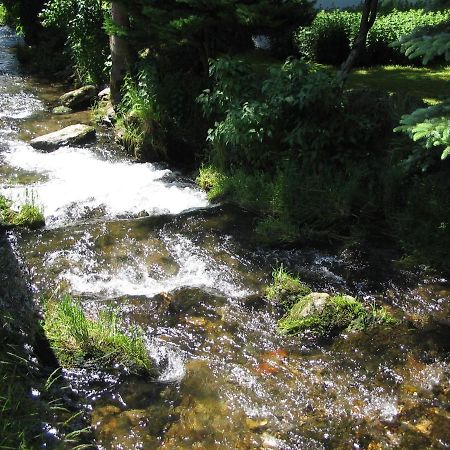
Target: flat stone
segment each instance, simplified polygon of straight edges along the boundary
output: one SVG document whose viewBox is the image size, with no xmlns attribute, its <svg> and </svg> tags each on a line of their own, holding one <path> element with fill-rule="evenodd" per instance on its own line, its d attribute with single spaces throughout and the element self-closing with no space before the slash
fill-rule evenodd
<svg viewBox="0 0 450 450">
<path fill-rule="evenodd" d="M 68 114 L 72 113 L 74 111 L 70 108 L 65 106 L 59 106 L 52 109 L 52 113 L 55 114 L 59 115 Z"/>
<path fill-rule="evenodd" d="M 75 90 L 69 92 L 65 94 L 60 97 L 60 101 L 62 105 L 71 108 L 80 107 L 87 104 L 92 100 L 93 100 L 97 93 L 96 87 L 92 85 L 87 85 Z"/>
<path fill-rule="evenodd" d="M 61 130 L 38 137 L 30 141 L 30 145 L 35 148 L 46 151 L 50 151 L 65 145 L 81 145 L 95 140 L 96 134 L 95 128 L 87 125 L 77 124 L 65 128 Z"/>
</svg>

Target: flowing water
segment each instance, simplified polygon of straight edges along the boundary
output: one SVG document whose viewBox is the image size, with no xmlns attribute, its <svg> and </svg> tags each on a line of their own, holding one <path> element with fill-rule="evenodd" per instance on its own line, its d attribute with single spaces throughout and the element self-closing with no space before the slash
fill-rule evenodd
<svg viewBox="0 0 450 450">
<path fill-rule="evenodd" d="M 43 207 L 47 225 L 43 230 L 10 232 L 9 238 L 19 259 L 24 263 L 37 298 L 59 287 L 80 298 L 88 314 L 95 316 L 103 307 L 118 307 L 128 325 L 138 324 L 144 329 L 148 348 L 161 373 L 156 382 L 85 368 L 63 372 L 81 408 L 88 411 L 97 447 L 105 449 L 239 449 L 262 448 L 289 449 L 341 449 L 450 448 L 450 439 L 448 326 L 449 284 L 445 278 L 395 268 L 387 251 L 335 253 L 310 249 L 264 250 L 254 245 L 252 230 L 255 218 L 241 210 L 211 205 L 191 181 L 165 167 L 129 161 L 101 129 L 98 143 L 80 148 L 62 147 L 51 153 L 36 151 L 26 143 L 32 137 L 73 123 L 90 121 L 86 113 L 55 117 L 48 111 L 62 88 L 21 77 L 13 50 L 18 41 L 8 28 L 0 28 L 0 192 L 18 203 L 30 198 Z M 348 333 L 331 342 L 317 343 L 297 337 L 281 337 L 275 327 L 281 313 L 262 297 L 273 267 L 282 263 L 318 290 L 356 294 L 368 304 L 384 304 L 403 322 L 394 329 L 375 328 L 365 333 Z"/>
</svg>

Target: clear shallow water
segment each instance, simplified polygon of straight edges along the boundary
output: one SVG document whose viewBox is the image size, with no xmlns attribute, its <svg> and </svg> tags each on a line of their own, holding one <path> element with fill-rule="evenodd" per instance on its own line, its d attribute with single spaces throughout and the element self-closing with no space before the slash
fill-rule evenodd
<svg viewBox="0 0 450 450">
<path fill-rule="evenodd" d="M 0 29 L 0 55 L 7 55 L 6 75 L 0 73 L 2 123 L 0 127 L 0 191 L 18 200 L 32 193 L 43 207 L 48 227 L 39 231 L 20 231 L 9 235 L 16 252 L 28 270 L 37 298 L 59 286 L 80 297 L 89 315 L 111 305 L 121 310 L 126 324 L 139 324 L 145 331 L 149 351 L 161 370 L 160 380 L 153 382 L 85 368 L 64 372 L 82 407 L 89 411 L 98 447 L 107 449 L 252 448 L 320 449 L 449 448 L 449 409 L 448 329 L 438 327 L 429 317 L 443 312 L 449 300 L 449 282 L 439 277 L 424 277 L 419 272 L 395 271 L 387 254 L 375 253 L 375 257 L 346 253 L 338 255 L 312 250 L 261 250 L 253 245 L 253 218 L 242 210 L 209 207 L 203 193 L 170 171 L 148 164 L 136 164 L 120 156 L 112 145 L 103 143 L 83 148 L 62 148 L 52 153 L 39 153 L 26 144 L 26 138 L 41 130 L 57 129 L 61 119 L 50 116 L 47 104 L 58 95 L 58 90 L 48 85 L 30 89 L 31 82 L 20 77 L 10 47 L 16 41 L 5 29 Z M 280 336 L 275 329 L 280 312 L 260 297 L 274 267 L 281 262 L 318 290 L 356 294 L 368 303 L 385 303 L 397 316 L 409 319 L 393 331 L 380 329 L 347 335 L 325 344 Z M 80 119 L 81 115 L 66 118 L 64 124 Z"/>
</svg>

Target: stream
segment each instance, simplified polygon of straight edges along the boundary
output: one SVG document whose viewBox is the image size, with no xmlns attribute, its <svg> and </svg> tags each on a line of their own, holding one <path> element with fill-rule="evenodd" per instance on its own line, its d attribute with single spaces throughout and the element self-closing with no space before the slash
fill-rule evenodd
<svg viewBox="0 0 450 450">
<path fill-rule="evenodd" d="M 30 199 L 42 207 L 47 222 L 44 229 L 7 232 L 16 256 L 26 269 L 36 300 L 60 288 L 79 298 L 90 317 L 103 308 L 113 306 L 121 312 L 127 325 L 140 325 L 144 330 L 149 352 L 161 372 L 158 380 L 151 382 L 132 376 L 124 377 L 90 368 L 63 371 L 64 376 L 90 420 L 97 449 L 397 449 L 445 449 L 450 447 L 450 367 L 448 318 L 450 287 L 448 279 L 420 268 L 405 270 L 396 266 L 388 249 L 337 252 L 321 249 L 266 249 L 255 246 L 253 232 L 255 219 L 250 213 L 228 206 L 212 205 L 192 181 L 162 165 L 133 162 L 115 145 L 109 131 L 99 128 L 97 142 L 83 147 L 62 147 L 48 154 L 35 150 L 27 143 L 32 138 L 74 123 L 90 123 L 89 111 L 59 116 L 50 113 L 64 87 L 22 76 L 14 51 L 19 39 L 6 27 L 0 27 L 0 192 L 18 204 Z M 385 305 L 402 323 L 393 329 L 380 328 L 344 334 L 327 343 L 279 335 L 276 325 L 281 313 L 263 298 L 264 287 L 271 281 L 271 271 L 281 263 L 316 290 L 356 295 L 367 305 Z"/>
</svg>

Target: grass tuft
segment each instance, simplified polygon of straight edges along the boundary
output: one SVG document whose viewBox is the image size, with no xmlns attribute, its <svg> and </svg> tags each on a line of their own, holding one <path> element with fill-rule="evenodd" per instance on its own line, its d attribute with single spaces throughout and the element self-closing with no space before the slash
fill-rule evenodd
<svg viewBox="0 0 450 450">
<path fill-rule="evenodd" d="M 274 269 L 272 273 L 273 281 L 266 289 L 265 293 L 267 298 L 281 306 L 286 310 L 290 308 L 303 297 L 311 293 L 311 289 L 297 278 L 290 274 L 281 264 L 278 268 Z"/>
<path fill-rule="evenodd" d="M 21 205 L 18 212 L 12 209 L 12 202 L 4 196 L 0 195 L 0 226 L 4 226 L 8 227 L 15 226 L 25 226 L 31 228 L 39 228 L 45 224 L 45 219 L 43 213 L 42 208 L 36 205 L 33 195 L 30 200 L 27 197 L 27 201 Z"/>
<path fill-rule="evenodd" d="M 66 294 L 60 299 L 51 299 L 46 302 L 44 316 L 44 330 L 61 364 L 66 367 L 74 366 L 90 361 L 96 363 L 112 365 L 123 365 L 132 372 L 150 375 L 155 375 L 155 368 L 148 354 L 142 330 L 137 327 L 130 328 L 127 333 L 121 331 L 122 323 L 117 313 L 109 309 L 101 312 L 96 320 L 87 318 L 80 303 Z"/>
</svg>

